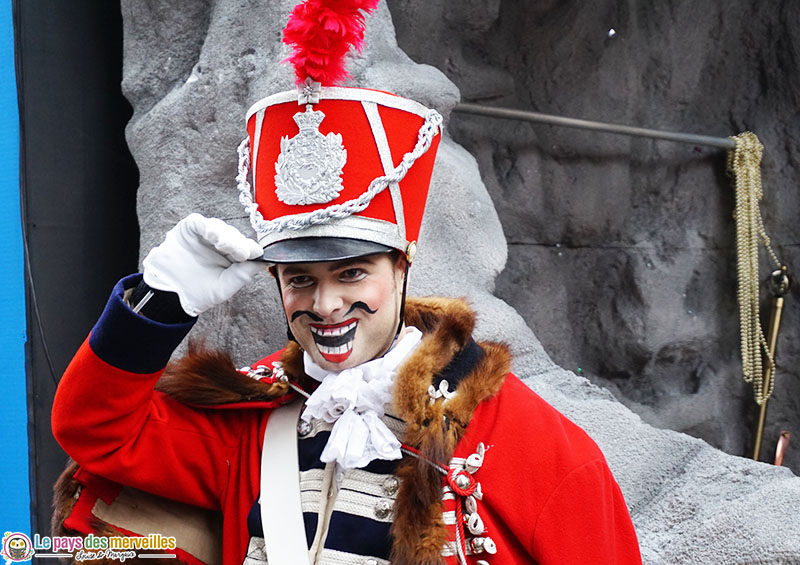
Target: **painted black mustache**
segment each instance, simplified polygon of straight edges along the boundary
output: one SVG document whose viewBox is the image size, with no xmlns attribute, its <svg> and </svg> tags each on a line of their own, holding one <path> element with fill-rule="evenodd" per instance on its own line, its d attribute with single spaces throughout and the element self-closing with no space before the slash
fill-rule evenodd
<svg viewBox="0 0 800 565">
<path fill-rule="evenodd" d="M 355 301 L 351 306 L 347 313 L 344 315 L 348 315 L 351 313 L 357 308 L 363 309 L 365 311 L 370 314 L 373 314 L 377 312 L 377 309 L 373 310 L 369 308 L 367 304 L 361 301 Z"/>
<path fill-rule="evenodd" d="M 292 313 L 291 318 L 292 323 L 299 317 L 303 315 L 308 315 L 313 321 L 317 322 L 321 322 L 322 318 L 310 311 L 299 310 Z"/>
<path fill-rule="evenodd" d="M 299 310 L 292 313 L 291 320 L 293 322 L 299 317 L 303 315 L 308 315 L 312 321 L 318 322 L 322 322 L 322 318 L 313 312 L 309 311 Z M 377 309 L 373 310 L 365 303 L 361 301 L 356 301 L 351 306 L 345 315 L 346 316 L 353 312 L 357 307 L 371 314 L 377 313 Z"/>
</svg>

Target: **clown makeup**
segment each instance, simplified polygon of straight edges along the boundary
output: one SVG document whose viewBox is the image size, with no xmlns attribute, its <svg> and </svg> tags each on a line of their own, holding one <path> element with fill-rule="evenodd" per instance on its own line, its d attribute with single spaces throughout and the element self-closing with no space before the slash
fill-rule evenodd
<svg viewBox="0 0 800 565">
<path fill-rule="evenodd" d="M 322 324 L 323 320 L 313 312 L 301 310 L 293 312 L 291 316 L 292 322 L 302 315 L 306 315 L 316 323 L 309 323 L 311 335 L 321 355 L 331 363 L 341 363 L 347 360 L 351 353 L 358 324 L 358 319 L 348 317 L 356 308 L 360 308 L 369 314 L 375 314 L 378 310 L 372 310 L 363 302 L 356 300 L 345 315 L 346 320 L 339 324 Z"/>
<path fill-rule="evenodd" d="M 395 260 L 393 255 L 383 253 L 339 261 L 277 265 L 284 307 L 290 328 L 296 340 L 320 367 L 332 371 L 342 371 L 383 355 L 391 345 L 398 325 L 404 264 L 402 259 Z"/>
</svg>

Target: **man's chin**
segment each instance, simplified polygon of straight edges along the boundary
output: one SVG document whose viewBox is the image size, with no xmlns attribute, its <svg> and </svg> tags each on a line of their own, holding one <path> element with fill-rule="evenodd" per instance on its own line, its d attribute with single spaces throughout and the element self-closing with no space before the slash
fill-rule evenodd
<svg viewBox="0 0 800 565">
<path fill-rule="evenodd" d="M 326 361 L 331 364 L 337 365 L 345 363 L 349 358 L 353 350 L 342 353 L 325 353 L 319 352 L 322 357 Z"/>
<path fill-rule="evenodd" d="M 323 357 L 320 357 L 314 360 L 318 366 L 326 371 L 333 373 L 338 373 L 357 366 L 361 363 L 351 359 L 347 359 L 341 362 L 335 362 L 329 361 Z"/>
</svg>

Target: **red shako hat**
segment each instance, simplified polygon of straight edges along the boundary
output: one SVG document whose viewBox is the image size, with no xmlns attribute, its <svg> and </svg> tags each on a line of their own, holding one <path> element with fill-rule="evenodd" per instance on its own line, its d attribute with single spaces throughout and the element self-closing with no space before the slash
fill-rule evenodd
<svg viewBox="0 0 800 565">
<path fill-rule="evenodd" d="M 440 135 L 441 115 L 418 103 L 386 92 L 359 88 L 334 86 L 347 76 L 343 61 L 351 46 L 360 51 L 364 32 L 364 13 L 374 11 L 378 0 L 307 0 L 294 8 L 284 32 L 284 42 L 293 46 L 293 53 L 287 60 L 295 66 L 297 90 L 274 94 L 255 103 L 247 112 L 247 137 L 239 147 L 239 195 L 264 250 L 263 261 L 279 263 L 337 260 L 397 249 L 413 259 Z M 248 175 L 252 175 L 255 197 L 251 191 Z"/>
</svg>

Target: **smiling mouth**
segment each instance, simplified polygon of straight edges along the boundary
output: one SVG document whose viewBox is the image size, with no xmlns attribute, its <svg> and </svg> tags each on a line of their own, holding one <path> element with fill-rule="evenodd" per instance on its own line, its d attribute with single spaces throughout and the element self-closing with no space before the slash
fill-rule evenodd
<svg viewBox="0 0 800 565">
<path fill-rule="evenodd" d="M 310 324 L 309 326 L 312 337 L 320 353 L 326 360 L 332 363 L 340 363 L 346 360 L 351 354 L 358 321 L 353 319 L 334 325 Z"/>
</svg>

